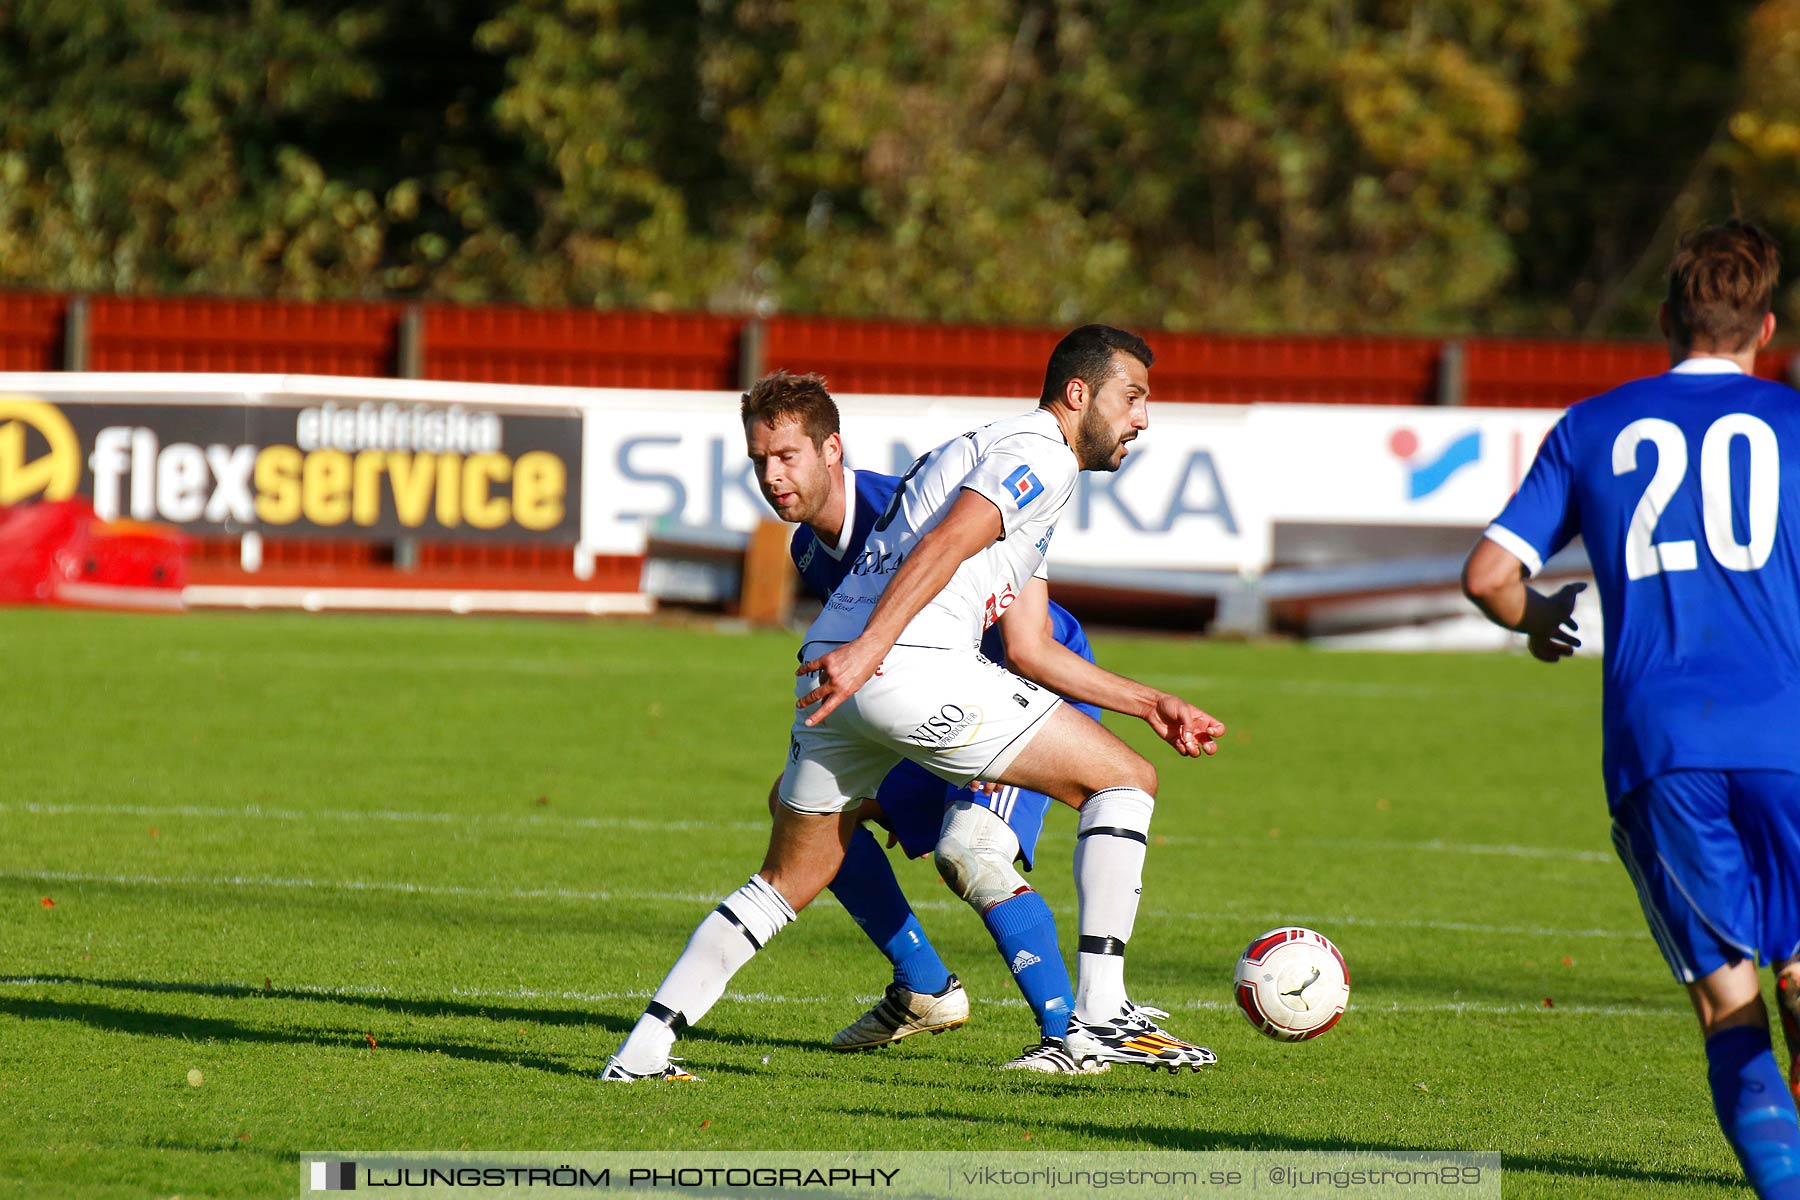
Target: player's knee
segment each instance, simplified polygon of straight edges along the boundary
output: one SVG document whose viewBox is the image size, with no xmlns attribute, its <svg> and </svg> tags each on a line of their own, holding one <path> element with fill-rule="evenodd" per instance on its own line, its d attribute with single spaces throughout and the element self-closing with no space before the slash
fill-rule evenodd
<svg viewBox="0 0 1800 1200">
<path fill-rule="evenodd" d="M 1105 781 L 1096 780 L 1095 791 L 1111 787 L 1129 787 L 1138 789 L 1154 797 L 1158 790 L 1159 778 L 1156 768 L 1142 756 L 1132 753 L 1126 761 L 1120 764 Z"/>
<path fill-rule="evenodd" d="M 1154 797 L 1157 793 L 1159 785 L 1159 776 L 1155 766 L 1148 761 L 1139 757 L 1141 782 L 1134 785 Z"/>
<path fill-rule="evenodd" d="M 1028 886 L 1011 861 L 1004 858 L 997 848 L 978 845 L 969 846 L 951 834 L 944 834 L 935 845 L 933 857 L 940 874 L 955 893 L 980 912 L 1011 897 L 1019 888 Z"/>
<path fill-rule="evenodd" d="M 1088 794 L 1107 788 L 1118 787 L 1130 787 L 1138 789 L 1152 796 L 1156 795 L 1159 784 L 1158 772 L 1150 761 L 1120 742 L 1115 748 L 1115 752 L 1094 763 L 1087 773 Z"/>
</svg>

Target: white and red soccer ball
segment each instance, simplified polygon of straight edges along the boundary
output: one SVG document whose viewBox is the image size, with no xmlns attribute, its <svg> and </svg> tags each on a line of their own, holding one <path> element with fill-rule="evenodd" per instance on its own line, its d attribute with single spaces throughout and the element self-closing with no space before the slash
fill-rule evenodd
<svg viewBox="0 0 1800 1200">
<path fill-rule="evenodd" d="M 1333 1027 L 1345 1011 L 1350 991 L 1349 972 L 1339 948 L 1321 934 L 1301 927 L 1282 927 L 1259 936 L 1246 948 L 1237 965 L 1234 990 L 1237 1004 L 1257 1031 L 1277 1040 L 1297 1041 L 1315 1038 Z"/>
</svg>

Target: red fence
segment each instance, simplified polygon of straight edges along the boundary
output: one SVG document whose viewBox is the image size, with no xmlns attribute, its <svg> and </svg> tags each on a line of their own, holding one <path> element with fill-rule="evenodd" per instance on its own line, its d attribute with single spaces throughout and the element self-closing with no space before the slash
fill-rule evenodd
<svg viewBox="0 0 1800 1200">
<path fill-rule="evenodd" d="M 422 376 L 433 379 L 542 385 L 676 389 L 729 389 L 737 384 L 742 321 L 729 317 L 511 308 L 459 308 L 434 306 L 420 309 Z"/>
<path fill-rule="evenodd" d="M 15 293 L 0 293 L 0 369 L 12 371 L 51 371 L 62 364 L 67 301 L 64 297 Z"/>
<path fill-rule="evenodd" d="M 772 318 L 381 303 L 328 303 L 190 298 L 77 298 L 31 293 L 0 293 L 0 369 L 292 373 L 362 376 L 412 375 L 435 379 L 544 385 L 729 390 L 772 367 L 823 372 L 837 392 L 1033 396 L 1041 387 L 1043 364 L 1060 330 L 781 317 Z M 1489 338 L 1294 337 L 1156 333 L 1156 399 L 1217 403 L 1288 402 L 1406 405 L 1450 402 L 1489 407 L 1559 407 L 1666 365 L 1658 343 Z M 1759 374 L 1787 379 L 1796 351 L 1784 348 L 1761 356 Z"/>
<path fill-rule="evenodd" d="M 388 304 L 302 304 L 274 301 L 167 298 L 138 299 L 105 297 L 90 300 L 87 318 L 87 368 L 100 371 L 297 373 L 357 376 L 391 376 L 397 369 L 397 333 L 403 306 Z"/>
</svg>

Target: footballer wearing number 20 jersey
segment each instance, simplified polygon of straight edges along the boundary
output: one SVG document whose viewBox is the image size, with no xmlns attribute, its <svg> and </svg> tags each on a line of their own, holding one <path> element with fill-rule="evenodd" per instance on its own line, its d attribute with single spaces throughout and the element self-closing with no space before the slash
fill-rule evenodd
<svg viewBox="0 0 1800 1200">
<path fill-rule="evenodd" d="M 1697 356 L 1662 375 L 1639 380 L 1573 406 L 1550 433 L 1518 492 L 1485 534 L 1533 571 L 1579 534 L 1585 543 L 1600 595 L 1605 626 L 1604 773 L 1611 806 L 1655 776 L 1678 770 L 1800 770 L 1800 396 L 1785 386 L 1745 375 L 1725 358 Z"/>
</svg>

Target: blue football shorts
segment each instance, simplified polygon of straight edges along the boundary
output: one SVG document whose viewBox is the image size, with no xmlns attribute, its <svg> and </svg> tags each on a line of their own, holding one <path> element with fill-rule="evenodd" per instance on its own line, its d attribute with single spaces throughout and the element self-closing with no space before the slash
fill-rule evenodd
<svg viewBox="0 0 1800 1200">
<path fill-rule="evenodd" d="M 949 804 L 965 799 L 996 812 L 1012 829 L 1020 844 L 1020 856 L 1026 870 L 1032 869 L 1046 814 L 1054 801 L 1038 792 L 1007 786 L 992 794 L 973 793 L 970 788 L 952 785 L 911 761 L 903 761 L 884 778 L 876 795 L 889 830 L 894 833 L 903 852 L 912 859 L 932 853 Z M 1096 706 L 1071 703 L 1073 707 L 1098 722 L 1101 712 Z"/>
<path fill-rule="evenodd" d="M 1658 776 L 1625 795 L 1614 815 L 1613 842 L 1635 885 L 1654 939 L 1677 980 L 1688 984 L 1740 959 L 1779 964 L 1800 954 L 1800 773 L 1770 770 L 1682 770 Z"/>
</svg>

